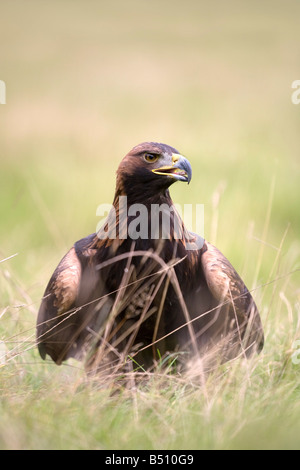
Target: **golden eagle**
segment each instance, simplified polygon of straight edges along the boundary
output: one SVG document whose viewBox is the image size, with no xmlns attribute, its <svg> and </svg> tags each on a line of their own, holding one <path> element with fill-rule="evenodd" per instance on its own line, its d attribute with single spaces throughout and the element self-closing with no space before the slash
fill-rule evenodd
<svg viewBox="0 0 300 470">
<path fill-rule="evenodd" d="M 37 341 L 40 354 L 43 359 L 48 354 L 57 365 L 71 357 L 85 360 L 88 367 L 103 368 L 124 362 L 129 356 L 143 367 L 150 367 L 157 358 L 175 352 L 184 364 L 199 359 L 207 360 L 207 364 L 226 361 L 241 355 L 247 357 L 255 351 L 259 352 L 263 346 L 263 330 L 258 310 L 252 297 L 242 280 L 230 263 L 219 250 L 199 236 L 187 230 L 170 197 L 169 188 L 176 181 L 190 182 L 192 174 L 191 165 L 176 149 L 161 143 L 146 142 L 134 147 L 122 160 L 117 171 L 116 188 L 112 207 L 104 224 L 98 232 L 76 242 L 60 262 L 47 285 L 38 314 L 37 325 Z"/>
</svg>

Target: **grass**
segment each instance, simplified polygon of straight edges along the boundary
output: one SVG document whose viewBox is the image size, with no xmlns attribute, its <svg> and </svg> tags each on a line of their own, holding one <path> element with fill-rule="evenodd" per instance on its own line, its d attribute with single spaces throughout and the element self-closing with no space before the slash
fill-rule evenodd
<svg viewBox="0 0 300 470">
<path fill-rule="evenodd" d="M 148 3 L 117 1 L 114 6 L 90 0 L 89 9 L 82 1 L 55 3 L 31 1 L 7 3 L 1 8 L 0 77 L 6 84 L 6 105 L 0 105 L 1 170 L 0 181 L 0 449 L 291 449 L 300 447 L 299 364 L 292 363 L 293 343 L 299 336 L 299 256 L 300 252 L 299 193 L 299 140 L 300 106 L 291 105 L 291 83 L 300 76 L 297 58 L 299 5 L 297 1 L 254 2 L 246 6 L 231 0 L 231 8 L 189 0 L 184 6 L 180 2 Z M 58 261 L 74 241 L 94 231 L 97 224 L 96 209 L 99 204 L 112 202 L 115 171 L 121 157 L 134 145 L 146 139 L 170 143 L 190 159 L 193 169 L 193 179 L 189 187 L 178 184 L 171 189 L 174 202 L 205 204 L 205 237 L 215 242 L 242 275 L 253 294 L 261 312 L 266 334 L 266 343 L 263 353 L 247 362 L 241 360 L 222 366 L 207 381 L 204 388 L 193 377 L 169 374 L 161 366 L 144 381 L 129 373 L 127 388 L 114 379 L 107 384 L 87 379 L 81 364 L 74 361 L 59 367 L 40 360 L 35 345 L 35 324 L 38 307 L 46 284 Z"/>
</svg>

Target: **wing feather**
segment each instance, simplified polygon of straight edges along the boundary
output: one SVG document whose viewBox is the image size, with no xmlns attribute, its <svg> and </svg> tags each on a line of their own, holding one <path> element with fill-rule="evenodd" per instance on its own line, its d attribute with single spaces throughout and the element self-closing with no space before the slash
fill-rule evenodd
<svg viewBox="0 0 300 470">
<path fill-rule="evenodd" d="M 218 249 L 206 241 L 201 258 L 201 262 L 205 278 L 209 289 L 213 296 L 220 305 L 229 305 L 230 312 L 235 331 L 237 331 L 240 340 L 243 340 L 243 347 L 248 357 L 254 350 L 260 351 L 262 349 L 264 340 L 263 335 L 263 329 L 258 309 L 249 291 L 241 278 L 228 260 Z"/>
<path fill-rule="evenodd" d="M 72 247 L 59 264 L 53 276 L 51 284 L 49 288 L 53 293 L 55 297 L 53 303 L 57 310 L 58 315 L 67 311 L 75 301 L 78 295 L 81 277 L 81 264 L 76 254 L 74 246 Z"/>
<path fill-rule="evenodd" d="M 90 243 L 94 236 L 90 236 L 76 243 L 61 260 L 54 272 L 46 288 L 38 314 L 37 325 L 37 341 L 40 354 L 43 359 L 48 355 L 58 364 L 69 357 L 81 358 L 85 341 L 90 334 L 89 330 L 98 314 L 96 299 L 103 294 L 103 284 L 93 261 L 96 250 L 90 247 Z"/>
</svg>

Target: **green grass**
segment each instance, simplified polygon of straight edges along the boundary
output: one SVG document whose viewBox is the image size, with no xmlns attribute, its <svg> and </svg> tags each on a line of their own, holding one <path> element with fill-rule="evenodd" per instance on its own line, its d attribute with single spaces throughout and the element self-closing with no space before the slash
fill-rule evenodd
<svg viewBox="0 0 300 470">
<path fill-rule="evenodd" d="M 293 343 L 299 336 L 300 301 L 299 142 L 300 107 L 291 103 L 291 83 L 299 77 L 299 5 L 297 0 L 243 3 L 233 0 L 228 3 L 188 1 L 142 2 L 135 0 L 107 3 L 99 1 L 23 2 L 18 0 L 1 6 L 0 79 L 6 82 L 6 104 L 0 106 L 0 261 L 17 253 L 0 265 L 0 449 L 177 449 L 300 448 L 300 365 L 292 362 Z M 126 387 L 113 380 L 106 386 L 100 382 L 87 380 L 82 365 L 74 362 L 58 367 L 40 359 L 35 346 L 35 324 L 38 307 L 46 284 L 59 260 L 75 240 L 95 231 L 97 205 L 112 201 L 117 163 L 131 147 L 145 140 L 161 141 L 174 146 L 191 161 L 194 178 L 189 186 L 178 184 L 171 188 L 175 203 L 205 203 L 205 237 L 215 242 L 242 275 L 253 294 L 261 312 L 266 334 L 266 344 L 262 354 L 246 363 L 242 360 L 223 366 L 209 377 L 204 388 L 195 378 L 166 374 L 160 368 L 145 381 L 129 376 Z"/>
</svg>

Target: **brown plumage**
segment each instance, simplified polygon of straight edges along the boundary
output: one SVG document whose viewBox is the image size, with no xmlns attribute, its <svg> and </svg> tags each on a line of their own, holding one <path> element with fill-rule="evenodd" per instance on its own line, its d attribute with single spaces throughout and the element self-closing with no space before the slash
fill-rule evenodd
<svg viewBox="0 0 300 470">
<path fill-rule="evenodd" d="M 72 356 L 86 361 L 87 367 L 100 369 L 123 363 L 126 358 L 134 356 L 137 363 L 144 367 L 149 367 L 157 356 L 176 351 L 183 364 L 200 357 L 208 367 L 218 361 L 222 362 L 241 355 L 248 356 L 254 351 L 259 352 L 263 346 L 263 331 L 258 311 L 250 293 L 230 263 L 219 250 L 199 236 L 187 231 L 178 213 L 171 209 L 173 204 L 169 192 L 169 186 L 176 181 L 191 181 L 191 167 L 189 162 L 170 146 L 156 143 L 143 143 L 133 148 L 120 163 L 117 173 L 116 188 L 112 210 L 100 231 L 75 243 L 56 268 L 46 289 L 38 315 L 37 326 L 38 348 L 43 359 L 48 355 L 58 364 Z M 169 213 L 169 230 L 165 230 L 163 213 Z M 147 216 L 147 220 L 139 218 L 144 209 Z M 142 210 L 134 204 L 143 204 Z M 122 203 L 126 195 L 126 207 Z"/>
</svg>

